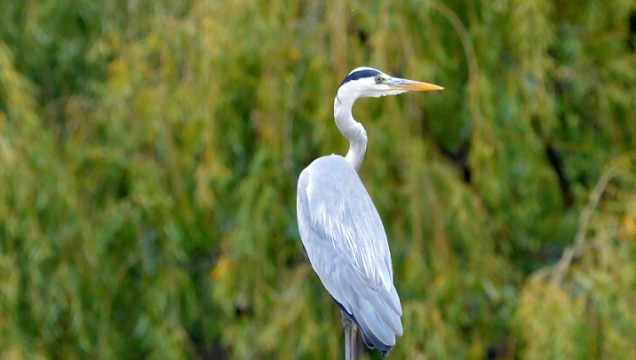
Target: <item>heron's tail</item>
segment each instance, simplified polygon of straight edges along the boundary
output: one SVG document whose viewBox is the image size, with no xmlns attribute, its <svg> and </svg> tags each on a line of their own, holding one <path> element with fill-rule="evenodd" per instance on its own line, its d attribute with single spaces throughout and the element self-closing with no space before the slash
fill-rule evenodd
<svg viewBox="0 0 636 360">
<path fill-rule="evenodd" d="M 393 328 L 382 321 L 373 311 L 361 311 L 358 317 L 353 314 L 348 313 L 339 302 L 333 299 L 340 308 L 343 314 L 351 321 L 356 324 L 361 333 L 366 346 L 372 349 L 376 349 L 386 356 L 395 344 L 395 335 L 401 335 L 401 330 L 397 333 L 391 329 Z M 373 317 L 373 325 L 365 318 L 370 315 Z M 371 304 L 362 299 L 369 306 Z M 366 310 L 372 310 L 370 309 L 363 309 Z"/>
</svg>

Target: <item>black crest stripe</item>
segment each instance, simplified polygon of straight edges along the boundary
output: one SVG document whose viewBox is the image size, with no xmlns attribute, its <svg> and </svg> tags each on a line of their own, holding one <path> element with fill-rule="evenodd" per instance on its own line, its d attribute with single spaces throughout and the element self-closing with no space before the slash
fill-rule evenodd
<svg viewBox="0 0 636 360">
<path fill-rule="evenodd" d="M 359 70 L 351 73 L 346 77 L 344 79 L 340 85 L 341 86 L 348 82 L 353 80 L 357 80 L 362 78 L 373 77 L 381 74 L 379 71 L 370 69 L 365 69 L 363 70 Z"/>
</svg>

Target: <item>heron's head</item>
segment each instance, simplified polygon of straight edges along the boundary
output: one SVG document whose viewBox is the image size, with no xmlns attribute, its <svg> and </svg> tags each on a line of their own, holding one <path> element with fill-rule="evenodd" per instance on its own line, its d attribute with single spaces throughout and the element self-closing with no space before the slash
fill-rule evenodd
<svg viewBox="0 0 636 360">
<path fill-rule="evenodd" d="M 389 95 L 395 95 L 410 91 L 429 91 L 442 90 L 443 87 L 431 84 L 404 79 L 390 76 L 376 69 L 368 67 L 358 67 L 349 73 L 342 82 L 338 90 L 338 96 L 351 96 L 355 98 L 364 97 L 377 97 Z"/>
</svg>

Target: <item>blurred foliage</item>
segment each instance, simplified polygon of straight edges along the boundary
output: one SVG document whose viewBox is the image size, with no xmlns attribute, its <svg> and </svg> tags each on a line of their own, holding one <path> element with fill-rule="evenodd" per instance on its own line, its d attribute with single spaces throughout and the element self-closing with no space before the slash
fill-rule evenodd
<svg viewBox="0 0 636 360">
<path fill-rule="evenodd" d="M 299 172 L 317 156 L 346 152 L 348 145 L 333 123 L 333 98 L 339 82 L 354 66 L 369 65 L 399 76 L 440 84 L 444 92 L 360 100 L 353 112 L 369 132 L 369 150 L 360 174 L 384 220 L 392 249 L 396 284 L 404 306 L 404 334 L 390 355 L 398 359 L 636 359 L 636 121 L 636 10 L 633 0 L 567 2 L 538 0 L 362 2 L 203 0 L 173 1 L 0 0 L 0 357 L 4 359 L 253 359 L 321 359 L 342 357 L 342 332 L 339 312 L 304 258 L 295 221 L 295 184 Z"/>
</svg>

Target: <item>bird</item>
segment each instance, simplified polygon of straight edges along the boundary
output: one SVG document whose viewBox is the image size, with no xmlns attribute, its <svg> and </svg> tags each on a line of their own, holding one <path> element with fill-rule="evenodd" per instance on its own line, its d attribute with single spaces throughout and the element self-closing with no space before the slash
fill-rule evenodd
<svg viewBox="0 0 636 360">
<path fill-rule="evenodd" d="M 403 334 L 401 303 L 393 282 L 392 261 L 386 234 L 379 213 L 358 174 L 364 158 L 367 146 L 367 134 L 365 128 L 352 116 L 352 108 L 356 100 L 362 97 L 377 97 L 400 94 L 409 91 L 428 91 L 443 90 L 442 86 L 394 77 L 372 67 L 358 67 L 351 71 L 340 84 L 334 102 L 334 119 L 339 130 L 351 143 L 345 157 L 334 154 L 321 157 L 315 160 L 300 173 L 297 185 L 297 214 L 298 226 L 304 252 L 318 277 L 341 311 L 345 335 L 345 359 L 356 360 L 356 336 L 358 329 L 367 347 L 378 349 L 384 357 L 396 343 L 396 337 Z"/>
</svg>

